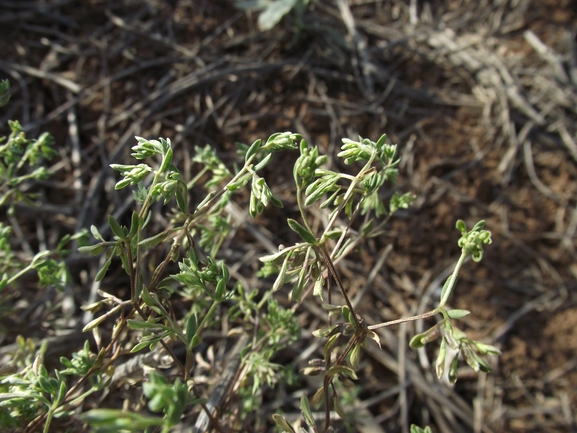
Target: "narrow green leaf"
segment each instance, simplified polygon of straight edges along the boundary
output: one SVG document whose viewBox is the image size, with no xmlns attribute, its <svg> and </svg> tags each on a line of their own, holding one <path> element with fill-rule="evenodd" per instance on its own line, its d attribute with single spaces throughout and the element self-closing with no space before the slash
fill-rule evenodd
<svg viewBox="0 0 577 433">
<path fill-rule="evenodd" d="M 310 402 L 311 403 L 314 405 L 316 405 L 320 403 L 323 399 L 324 395 L 324 388 L 322 387 L 320 387 L 315 393 L 312 398 Z"/>
<path fill-rule="evenodd" d="M 277 426 L 281 428 L 283 432 L 284 433 L 295 433 L 295 431 L 285 419 L 282 415 L 278 414 L 273 414 L 272 417 Z"/>
<path fill-rule="evenodd" d="M 188 192 L 187 185 L 183 182 L 178 182 L 176 190 L 176 199 L 177 205 L 180 211 L 186 215 L 188 212 Z"/>
<path fill-rule="evenodd" d="M 219 280 L 216 286 L 214 297 L 215 302 L 221 302 L 224 300 L 226 293 L 226 281 L 224 278 Z"/>
<path fill-rule="evenodd" d="M 349 357 L 349 361 L 353 369 L 357 369 L 359 365 L 360 359 L 360 353 L 361 345 L 359 344 L 355 344 L 351 350 Z"/>
<path fill-rule="evenodd" d="M 126 235 L 123 229 L 113 215 L 109 215 L 108 218 L 108 222 L 113 232 L 117 237 L 121 239 L 125 239 Z"/>
<path fill-rule="evenodd" d="M 341 406 L 337 395 L 335 393 L 332 398 L 333 407 L 338 416 L 344 419 L 346 418 L 346 414 Z"/>
<path fill-rule="evenodd" d="M 97 327 L 100 323 L 104 321 L 107 317 L 108 316 L 104 315 L 102 316 L 97 317 L 99 318 L 94 319 L 86 325 L 84 327 L 82 331 L 82 332 L 86 332 L 91 330 Z"/>
<path fill-rule="evenodd" d="M 104 242 L 104 239 L 98 230 L 97 226 L 91 225 L 90 230 L 95 239 Z"/>
<path fill-rule="evenodd" d="M 325 338 L 330 336 L 333 335 L 333 331 L 340 325 L 336 324 L 326 328 L 324 328 L 316 330 L 312 332 L 313 336 L 320 338 Z"/>
<path fill-rule="evenodd" d="M 66 395 L 67 389 L 67 387 L 65 381 L 61 381 L 59 385 L 59 387 L 58 391 L 54 400 L 54 407 L 58 407 L 64 400 Z"/>
<path fill-rule="evenodd" d="M 294 219 L 288 218 L 287 222 L 290 228 L 296 233 L 306 242 L 312 245 L 318 245 L 318 242 L 315 236 L 303 226 Z"/>
<path fill-rule="evenodd" d="M 254 171 L 258 171 L 265 167 L 270 161 L 272 157 L 272 153 L 270 153 L 264 157 L 259 163 L 254 166 Z"/>
<path fill-rule="evenodd" d="M 224 280 L 226 284 L 227 283 L 228 283 L 230 279 L 230 274 L 228 268 L 224 262 L 223 262 L 219 264 L 220 272 L 221 270 L 222 280 Z"/>
<path fill-rule="evenodd" d="M 282 256 L 286 255 L 294 251 L 293 249 L 285 248 L 273 254 L 260 257 L 259 260 L 260 261 L 264 263 L 272 262 L 278 265 Z"/>
<path fill-rule="evenodd" d="M 342 306 L 340 305 L 331 304 L 327 303 L 323 303 L 322 305 L 321 303 L 321 308 L 329 312 L 329 313 L 333 312 L 336 313 L 340 313 L 342 310 Z"/>
<path fill-rule="evenodd" d="M 351 312 L 348 306 L 344 305 L 341 308 L 341 312 L 345 321 L 349 323 L 353 323 L 353 320 Z"/>
<path fill-rule="evenodd" d="M 458 336 L 455 335 L 455 328 L 451 327 L 448 323 L 443 333 L 444 340 L 448 343 L 447 344 L 451 349 L 456 350 L 460 350 L 460 344 Z"/>
<path fill-rule="evenodd" d="M 329 377 L 333 377 L 339 374 L 343 374 L 355 380 L 359 379 L 358 378 L 354 370 L 350 367 L 343 365 L 335 365 L 331 367 L 327 371 L 326 375 Z"/>
<path fill-rule="evenodd" d="M 444 372 L 446 355 L 446 343 L 444 339 L 443 339 L 440 346 L 439 353 L 436 360 L 435 365 L 435 370 L 438 378 L 440 379 L 442 376 Z"/>
<path fill-rule="evenodd" d="M 189 316 L 187 321 L 186 324 L 186 336 L 190 343 L 198 328 L 198 317 L 197 313 L 193 313 L 193 314 Z"/>
<path fill-rule="evenodd" d="M 309 427 L 316 429 L 316 425 L 311 411 L 310 406 L 309 400 L 305 393 L 303 393 L 300 403 L 300 408 L 304 418 L 305 418 L 305 421 Z"/>
<path fill-rule="evenodd" d="M 95 281 L 100 281 L 103 279 L 107 272 L 112 260 L 112 256 L 110 256 L 104 263 L 103 265 L 97 273 L 95 277 Z"/>
<path fill-rule="evenodd" d="M 38 378 L 38 384 L 43 391 L 49 394 L 53 394 L 57 392 L 55 380 L 50 378 L 42 377 L 42 376 Z"/>
<path fill-rule="evenodd" d="M 133 212 L 131 218 L 131 226 L 129 234 L 129 238 L 133 239 L 135 238 L 137 234 L 139 229 L 140 221 L 138 214 L 138 212 L 134 211 Z"/>
<path fill-rule="evenodd" d="M 245 157 L 245 161 L 247 162 L 254 157 L 257 153 L 260 147 L 261 141 L 260 139 L 257 139 L 249 148 L 246 153 Z"/>
<path fill-rule="evenodd" d="M 378 140 L 376 143 L 376 148 L 379 149 L 385 144 L 387 139 L 387 135 L 385 134 L 383 134 Z"/>
<path fill-rule="evenodd" d="M 317 296 L 319 297 L 321 301 L 323 301 L 323 297 L 324 277 L 323 279 L 321 275 L 315 280 L 314 285 L 313 292 L 313 296 Z"/>
<path fill-rule="evenodd" d="M 484 228 L 486 223 L 485 220 L 480 220 L 480 221 L 476 223 L 474 227 L 472 228 L 471 232 L 480 232 Z"/>
<path fill-rule="evenodd" d="M 474 354 L 479 364 L 479 367 L 481 371 L 487 373 L 491 373 L 493 370 L 485 361 L 476 354 Z"/>
<path fill-rule="evenodd" d="M 200 336 L 197 334 L 195 334 L 191 339 L 189 344 L 187 346 L 188 350 L 192 350 L 193 349 L 199 345 L 201 340 L 200 341 Z"/>
<path fill-rule="evenodd" d="M 82 246 L 78 248 L 78 251 L 83 254 L 90 254 L 94 256 L 99 254 L 103 252 L 106 248 L 107 247 L 105 244 L 99 243 L 98 244 L 87 246 Z"/>
<path fill-rule="evenodd" d="M 305 290 L 307 270 L 304 264 L 299 273 L 299 276 L 294 286 L 289 295 L 289 298 L 294 302 L 299 303 Z"/>
<path fill-rule="evenodd" d="M 271 290 L 272 290 L 273 293 L 277 291 L 283 286 L 285 282 L 286 274 L 288 267 L 288 260 L 290 256 L 291 255 L 287 255 L 284 260 L 282 266 L 276 279 Z"/>
<path fill-rule="evenodd" d="M 461 353 L 462 353 L 465 360 L 468 365 L 476 372 L 478 372 L 480 367 L 479 360 L 478 362 L 479 357 L 473 351 L 469 345 L 470 344 L 463 344 Z"/>
<path fill-rule="evenodd" d="M 172 163 L 173 152 L 172 148 L 169 147 L 166 151 L 165 155 L 163 157 L 162 163 L 159 169 L 160 173 L 166 170 Z"/>
<path fill-rule="evenodd" d="M 136 330 L 145 329 L 171 329 L 157 323 L 146 322 L 132 319 L 128 319 L 127 322 L 128 326 L 132 329 Z"/>
<path fill-rule="evenodd" d="M 473 340 L 472 344 L 474 344 L 479 352 L 480 354 L 484 355 L 488 353 L 490 354 L 499 355 L 502 353 L 497 347 L 479 342 Z"/>
<path fill-rule="evenodd" d="M 317 367 L 306 367 L 298 371 L 301 373 L 308 376 L 316 376 L 320 374 L 323 370 L 323 368 L 321 367 L 315 366 Z"/>
<path fill-rule="evenodd" d="M 328 338 L 327 343 L 325 343 L 325 345 L 323 349 L 323 354 L 326 360 L 327 357 L 328 358 L 333 348 L 337 345 L 338 341 L 338 340 L 341 335 L 340 333 L 337 333 Z"/>
<path fill-rule="evenodd" d="M 466 225 L 464 221 L 459 219 L 456 223 L 456 228 L 463 234 L 467 233 L 466 232 Z"/>
<path fill-rule="evenodd" d="M 153 297 L 151 295 L 148 289 L 144 284 L 142 287 L 141 297 L 145 304 L 150 307 L 153 308 L 157 308 L 157 304 Z"/>
<path fill-rule="evenodd" d="M 138 243 L 139 246 L 145 248 L 154 248 L 158 245 L 165 240 L 169 233 L 165 232 L 161 232 L 151 237 L 144 239 Z"/>
<path fill-rule="evenodd" d="M 250 199 L 249 204 L 249 215 L 254 219 L 259 214 L 258 209 L 259 211 L 259 203 L 257 195 L 256 195 L 251 191 Z"/>
<path fill-rule="evenodd" d="M 271 29 L 276 26 L 284 16 L 290 12 L 297 2 L 297 0 L 278 0 L 270 3 L 263 12 L 261 12 L 258 18 L 257 23 L 260 31 L 267 31 Z"/>
<path fill-rule="evenodd" d="M 134 353 L 139 352 L 150 344 L 150 341 L 144 341 L 140 343 L 139 343 L 131 349 L 130 348 L 130 353 Z"/>
<path fill-rule="evenodd" d="M 458 376 L 458 365 L 459 353 L 457 353 L 452 360 L 448 376 L 450 384 L 455 384 L 457 380 Z"/>
<path fill-rule="evenodd" d="M 284 208 L 284 205 L 282 201 L 270 191 L 270 199 L 274 206 L 280 208 Z"/>
<path fill-rule="evenodd" d="M 459 319 L 464 317 L 470 314 L 470 311 L 468 310 L 458 309 L 455 309 L 447 311 L 447 314 L 450 318 L 455 319 Z"/>
</svg>

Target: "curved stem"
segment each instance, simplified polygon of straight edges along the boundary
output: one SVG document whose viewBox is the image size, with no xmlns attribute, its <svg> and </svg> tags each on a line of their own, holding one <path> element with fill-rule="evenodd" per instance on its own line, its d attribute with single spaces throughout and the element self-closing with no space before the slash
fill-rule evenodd
<svg viewBox="0 0 577 433">
<path fill-rule="evenodd" d="M 324 245 L 321 245 L 315 249 L 321 254 L 329 271 L 329 272 L 335 281 L 340 290 L 343 297 L 353 317 L 355 324 L 356 329 L 362 328 L 354 311 L 354 308 L 347 294 L 343 283 L 339 276 L 327 251 Z"/>
<path fill-rule="evenodd" d="M 444 307 L 451 296 L 457 281 L 458 273 L 468 254 L 464 251 L 463 251 L 452 273 L 447 281 L 443 287 L 442 296 L 439 302 L 439 308 Z"/>
</svg>

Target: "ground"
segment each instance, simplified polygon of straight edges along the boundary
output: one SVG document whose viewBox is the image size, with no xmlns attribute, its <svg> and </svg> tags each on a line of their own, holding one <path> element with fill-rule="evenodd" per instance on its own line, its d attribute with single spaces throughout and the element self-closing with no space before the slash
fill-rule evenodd
<svg viewBox="0 0 577 433">
<path fill-rule="evenodd" d="M 577 317 L 575 231 L 577 224 L 577 52 L 575 3 L 565 1 L 460 2 L 456 1 L 311 1 L 301 18 L 289 14 L 271 31 L 259 31 L 256 12 L 236 9 L 233 2 L 219 1 L 1 1 L 0 19 L 0 73 L 12 83 L 12 101 L 0 111 L 1 124 L 18 117 L 31 137 L 44 130 L 54 134 L 60 156 L 50 166 L 55 175 L 39 187 L 38 207 L 19 206 L 9 221 L 20 225 L 19 243 L 33 247 L 54 244 L 60 235 L 105 222 L 107 215 L 120 208 L 129 195 L 114 191 L 115 173 L 107 167 L 111 163 L 129 163 L 133 136 L 172 138 L 176 161 L 190 178 L 193 146 L 211 144 L 230 167 L 235 163 L 234 142 L 250 143 L 278 131 L 296 131 L 334 158 L 342 137 L 378 139 L 384 132 L 399 147 L 402 158 L 396 191 L 417 193 L 417 202 L 391 220 L 384 233 L 338 266 L 354 297 L 387 245 L 393 247 L 371 290 L 365 292 L 359 308 L 376 323 L 415 313 L 419 304 L 433 306 L 435 279 L 458 258 L 456 219 L 463 219 L 470 225 L 483 218 L 494 237 L 481 262 L 465 265 L 452 306 L 472 310 L 461 323 L 471 337 L 499 346 L 503 354 L 490 360 L 495 373 L 479 376 L 464 368 L 454 390 L 440 384 L 422 362 L 435 356 L 404 349 L 415 329 L 394 328 L 382 338 L 388 361 L 369 351 L 357 403 L 382 394 L 407 377 L 407 394 L 395 393 L 367 408 L 383 432 L 403 431 L 407 422 L 430 423 L 437 432 L 567 432 L 576 430 L 577 380 Z M 70 263 L 75 279 L 71 310 L 58 326 L 72 325 L 90 289 L 87 279 L 98 263 L 77 258 Z M 23 308 L 17 327 L 10 325 L 0 344 L 11 344 L 18 333 L 41 339 L 47 318 L 33 308 Z M 296 211 L 292 204 L 265 212 L 258 221 L 275 246 L 287 240 L 286 218 Z M 280 198 L 291 204 L 291 160 L 286 159 L 266 169 Z M 251 233 L 240 231 L 238 251 L 264 250 Z M 304 306 L 298 311 L 301 325 L 311 327 L 313 311 Z M 293 347 L 279 359 L 288 362 L 304 347 Z M 15 301 L 34 305 L 23 291 Z M 406 373 L 399 370 L 399 359 L 406 357 Z M 46 295 L 34 291 L 35 300 Z"/>
</svg>

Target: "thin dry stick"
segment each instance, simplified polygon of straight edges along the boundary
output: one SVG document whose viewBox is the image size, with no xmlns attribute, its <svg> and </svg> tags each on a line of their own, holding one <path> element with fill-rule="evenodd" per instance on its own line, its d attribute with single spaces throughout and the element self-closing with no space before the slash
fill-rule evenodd
<svg viewBox="0 0 577 433">
<path fill-rule="evenodd" d="M 80 85 L 57 74 L 45 71 L 32 67 L 26 65 L 22 65 L 11 62 L 0 60 L 0 68 L 9 68 L 26 74 L 35 77 L 48 80 L 53 82 L 67 89 L 73 93 L 79 93 L 82 89 Z"/>
<path fill-rule="evenodd" d="M 559 204 L 563 205 L 564 201 L 556 194 L 551 190 L 539 179 L 537 175 L 534 167 L 530 140 L 526 140 L 523 144 L 525 164 L 530 179 L 534 186 L 544 195 Z"/>
</svg>

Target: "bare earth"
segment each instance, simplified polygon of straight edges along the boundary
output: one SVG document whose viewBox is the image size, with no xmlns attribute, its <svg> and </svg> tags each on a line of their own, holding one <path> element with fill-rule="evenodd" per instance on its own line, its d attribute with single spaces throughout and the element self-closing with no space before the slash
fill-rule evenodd
<svg viewBox="0 0 577 433">
<path fill-rule="evenodd" d="M 458 258 L 456 219 L 464 219 L 470 225 L 483 218 L 494 237 L 481 263 L 466 264 L 452 306 L 473 311 L 461 323 L 471 337 L 499 346 L 504 355 L 490 359 L 496 373 L 478 376 L 464 366 L 454 390 L 438 381 L 433 373 L 434 351 L 419 353 L 407 347 L 415 325 L 391 328 L 382 334 L 383 353 L 372 347 L 364 356 L 356 404 L 360 414 L 373 423 L 373 432 L 402 432 L 411 423 L 431 425 L 436 432 L 576 432 L 577 392 L 577 272 L 575 231 L 577 226 L 577 7 L 570 0 L 432 1 L 310 0 L 300 31 L 289 16 L 268 33 L 257 29 L 257 14 L 234 9 L 232 2 L 183 0 L 72 0 L 32 1 L 0 0 L 0 78 L 8 78 L 12 86 L 12 102 L 0 110 L 1 135 L 5 135 L 7 119 L 20 119 L 31 138 L 46 130 L 54 134 L 60 154 L 51 167 L 56 175 L 39 187 L 39 207 L 19 206 L 15 219 L 20 228 L 19 242 L 38 246 L 39 235 L 50 248 L 60 236 L 94 224 L 102 228 L 107 215 L 131 204 L 129 191 L 113 191 L 117 174 L 107 166 L 111 163 L 133 163 L 129 155 L 135 136 L 172 138 L 176 163 L 190 179 L 195 168 L 190 162 L 194 145 L 212 144 L 230 167 L 235 161 L 234 142 L 250 143 L 280 130 L 297 132 L 332 156 L 338 151 L 341 137 L 377 139 L 383 133 L 401 148 L 402 159 L 397 190 L 417 193 L 417 202 L 390 222 L 385 234 L 338 265 L 354 298 L 375 266 L 382 266 L 360 303 L 363 315 L 375 324 L 433 308 L 442 272 Z M 75 328 L 91 290 L 87 275 L 93 275 L 99 263 L 74 255 L 70 267 L 77 283 L 70 293 L 49 295 L 32 287 L 18 292 L 19 315 L 1 320 L 7 331 L 0 344 L 7 347 L 19 334 L 40 339 L 48 335 L 47 324 L 57 323 L 60 328 Z M 255 224 L 275 246 L 289 239 L 285 221 L 295 209 L 291 180 L 291 161 L 276 160 L 268 175 L 286 210 L 268 210 Z M 240 230 L 231 246 L 234 260 L 268 253 L 267 248 L 250 231 Z M 264 404 L 262 412 L 234 425 L 236 431 L 272 431 L 271 415 L 278 409 Z M 310 298 L 298 311 L 300 324 L 313 330 L 318 303 Z M 275 361 L 288 364 L 315 340 L 309 335 Z M 121 269 L 102 282 L 121 297 L 127 294 L 118 279 Z M 55 308 L 50 312 L 27 308 L 53 295 Z M 250 262 L 241 271 L 252 283 L 257 264 Z M 283 406 L 284 412 L 298 414 L 297 399 Z M 393 248 L 384 263 L 376 263 L 390 243 Z M 101 404 L 109 408 L 123 401 L 111 399 Z M 238 204 L 246 210 L 246 197 L 238 196 Z"/>
</svg>

